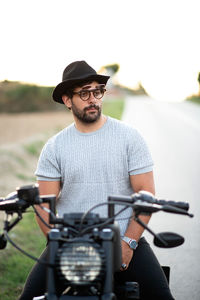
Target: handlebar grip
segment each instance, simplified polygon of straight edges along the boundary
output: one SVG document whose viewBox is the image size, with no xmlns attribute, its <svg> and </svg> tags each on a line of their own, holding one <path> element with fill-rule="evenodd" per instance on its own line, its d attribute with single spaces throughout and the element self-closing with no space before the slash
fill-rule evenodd
<svg viewBox="0 0 200 300">
<path fill-rule="evenodd" d="M 20 210 L 22 210 L 28 207 L 27 202 L 23 200 L 19 200 L 17 197 L 16 199 L 6 200 L 6 199 L 0 202 L 0 211 L 11 212 L 16 212 Z"/>
<path fill-rule="evenodd" d="M 168 205 L 178 208 L 182 209 L 186 211 L 190 210 L 189 209 L 189 203 L 185 202 L 168 201 L 165 200 L 155 200 L 155 204 L 164 205 Z"/>
<path fill-rule="evenodd" d="M 154 195 L 148 192 L 144 191 L 140 191 L 139 193 L 136 193 L 132 195 L 132 198 L 133 202 L 140 200 L 147 203 L 162 205 L 168 205 L 188 211 L 189 209 L 189 204 L 186 202 L 178 202 L 174 201 L 162 200 L 156 199 Z"/>
</svg>

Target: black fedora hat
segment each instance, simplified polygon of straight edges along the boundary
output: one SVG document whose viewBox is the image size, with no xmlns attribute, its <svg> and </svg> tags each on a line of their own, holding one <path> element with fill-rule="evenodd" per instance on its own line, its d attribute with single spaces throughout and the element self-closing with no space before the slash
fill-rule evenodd
<svg viewBox="0 0 200 300">
<path fill-rule="evenodd" d="M 62 82 L 57 85 L 54 90 L 52 95 L 54 100 L 55 101 L 59 103 L 63 104 L 62 97 L 62 96 L 67 90 L 68 89 L 74 85 L 79 83 L 85 80 L 92 80 L 102 84 L 106 84 L 110 76 L 108 76 L 97 74 L 97 72 L 90 66 L 84 61 L 75 61 L 67 66 L 64 71 L 63 73 Z"/>
</svg>

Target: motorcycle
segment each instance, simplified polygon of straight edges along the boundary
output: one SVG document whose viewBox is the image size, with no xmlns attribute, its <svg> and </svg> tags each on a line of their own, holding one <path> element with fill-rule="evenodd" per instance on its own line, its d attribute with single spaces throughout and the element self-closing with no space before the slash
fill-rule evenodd
<svg viewBox="0 0 200 300">
<path fill-rule="evenodd" d="M 0 237 L 0 249 L 5 249 L 8 240 L 15 247 L 24 254 L 37 261 L 47 266 L 46 293 L 39 297 L 34 297 L 34 300 L 48 299 L 49 300 L 90 300 L 139 299 L 139 285 L 135 282 L 127 282 L 120 286 L 115 286 L 114 277 L 114 273 L 120 270 L 121 264 L 121 244 L 120 231 L 117 223 L 115 220 L 120 213 L 129 207 L 132 207 L 134 214 L 134 219 L 149 232 L 154 236 L 154 244 L 159 247 L 168 248 L 179 246 L 184 243 L 184 238 L 178 234 L 171 232 L 163 232 L 157 234 L 141 221 L 139 216 L 143 214 L 148 215 L 160 211 L 171 213 L 186 215 L 193 218 L 193 214 L 188 213 L 189 208 L 189 204 L 184 202 L 176 202 L 156 199 L 152 194 L 144 191 L 128 196 L 113 195 L 108 197 L 108 201 L 95 206 L 85 213 L 65 213 L 61 219 L 56 214 L 56 197 L 53 195 L 39 196 L 38 184 L 34 185 L 22 186 L 5 198 L 0 198 L 0 210 L 5 211 L 7 216 L 18 215 L 13 219 L 7 218 L 4 223 L 4 229 L 3 233 Z M 36 210 L 35 205 L 38 205 L 49 213 L 49 223 L 53 226 L 48 235 L 48 261 L 39 260 L 28 253 L 15 244 L 8 233 L 22 218 L 25 211 L 31 206 L 39 218 L 48 226 Z M 108 205 L 108 218 L 103 218 L 91 211 L 102 205 Z M 64 288 L 64 292 L 60 295 L 59 290 L 60 283 Z M 116 214 L 115 209 L 116 205 L 123 207 Z M 49 209 L 42 206 L 43 203 L 49 203 Z"/>
</svg>

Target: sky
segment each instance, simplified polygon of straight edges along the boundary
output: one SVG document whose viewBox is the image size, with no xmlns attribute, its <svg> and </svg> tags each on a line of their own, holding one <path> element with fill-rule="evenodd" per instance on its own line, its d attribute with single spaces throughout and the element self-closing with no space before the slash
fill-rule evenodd
<svg viewBox="0 0 200 300">
<path fill-rule="evenodd" d="M 85 60 L 98 71 L 102 66 L 117 63 L 121 66 L 115 79 L 120 83 L 129 87 L 135 87 L 139 81 L 151 96 L 159 100 L 174 101 L 181 100 L 190 95 L 198 93 L 198 84 L 197 77 L 200 70 L 200 27 L 199 22 L 200 0 L 103 0 L 99 1 L 94 0 L 0 0 L 0 10 L 1 14 L 0 21 L 0 80 L 12 80 L 55 86 L 61 81 L 63 69 L 70 63 L 77 60 Z"/>
</svg>

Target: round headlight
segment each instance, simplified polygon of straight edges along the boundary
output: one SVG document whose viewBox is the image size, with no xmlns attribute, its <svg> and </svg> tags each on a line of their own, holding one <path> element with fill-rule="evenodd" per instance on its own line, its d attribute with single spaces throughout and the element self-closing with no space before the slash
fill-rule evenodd
<svg viewBox="0 0 200 300">
<path fill-rule="evenodd" d="M 97 279 L 101 272 L 102 268 L 103 259 L 102 252 L 99 248 L 100 245 L 81 242 L 76 242 L 74 243 L 70 243 L 64 244 L 62 248 L 59 249 L 59 258 L 58 260 L 59 270 L 63 278 L 73 284 L 86 285 Z"/>
</svg>

